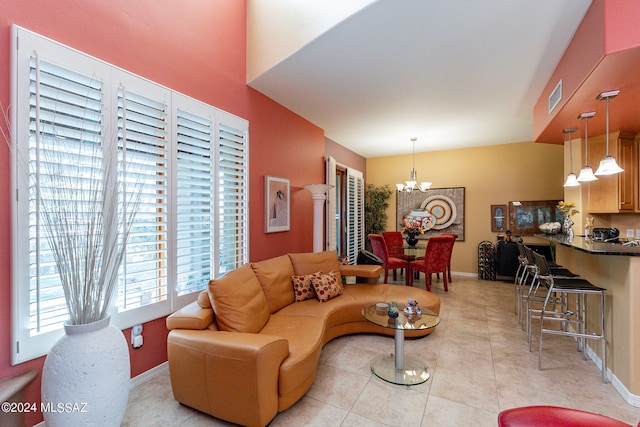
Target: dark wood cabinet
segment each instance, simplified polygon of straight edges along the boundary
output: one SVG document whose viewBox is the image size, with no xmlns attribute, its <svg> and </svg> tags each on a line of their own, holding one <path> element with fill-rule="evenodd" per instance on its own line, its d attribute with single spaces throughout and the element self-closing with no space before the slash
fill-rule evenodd
<svg viewBox="0 0 640 427">
<path fill-rule="evenodd" d="M 498 241 L 496 251 L 496 278 L 499 280 L 513 280 L 518 268 L 518 261 L 519 251 L 517 243 L 511 242 Z M 526 246 L 546 257 L 547 259 L 551 260 L 551 250 L 549 244 L 526 244 Z"/>
</svg>

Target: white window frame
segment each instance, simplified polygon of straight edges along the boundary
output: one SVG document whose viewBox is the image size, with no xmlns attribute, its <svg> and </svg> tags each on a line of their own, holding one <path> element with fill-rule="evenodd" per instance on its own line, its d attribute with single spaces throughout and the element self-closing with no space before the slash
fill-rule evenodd
<svg viewBox="0 0 640 427">
<path fill-rule="evenodd" d="M 68 47 L 17 26 L 12 26 L 12 103 L 11 112 L 13 145 L 12 178 L 15 197 L 12 210 L 12 278 L 12 363 L 17 364 L 45 354 L 62 334 L 62 329 L 46 333 L 31 335 L 29 320 L 30 314 L 29 291 L 29 223 L 28 218 L 29 207 L 23 196 L 28 193 L 29 177 L 28 154 L 20 144 L 28 144 L 29 122 L 29 101 L 25 100 L 29 93 L 29 57 L 36 51 L 48 62 L 87 76 L 99 79 L 105 86 L 104 122 L 115 129 L 117 118 L 117 89 L 120 84 L 134 92 L 167 104 L 168 156 L 167 260 L 167 297 L 161 301 L 126 311 L 119 311 L 116 305 L 117 295 L 113 297 L 112 322 L 122 329 L 164 316 L 195 300 L 200 291 L 199 289 L 178 297 L 176 281 L 177 274 L 176 229 L 176 182 L 177 136 L 175 114 L 178 108 L 205 116 L 213 121 L 215 138 L 212 142 L 211 164 L 214 190 L 213 238 L 211 254 L 212 278 L 220 274 L 219 257 L 220 243 L 217 238 L 220 234 L 219 213 L 217 209 L 220 189 L 217 183 L 219 151 L 219 130 L 222 125 L 232 127 L 240 136 L 243 151 L 238 168 L 242 171 L 241 182 L 235 190 L 244 203 L 239 225 L 233 228 L 238 232 L 236 267 L 248 262 L 249 256 L 248 230 L 249 172 L 248 164 L 249 142 L 249 125 L 248 121 L 186 96 Z"/>
</svg>

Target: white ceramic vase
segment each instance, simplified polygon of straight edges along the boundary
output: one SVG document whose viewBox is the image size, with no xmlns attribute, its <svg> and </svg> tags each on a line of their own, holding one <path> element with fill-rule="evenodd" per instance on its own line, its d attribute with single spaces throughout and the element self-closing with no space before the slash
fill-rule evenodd
<svg viewBox="0 0 640 427">
<path fill-rule="evenodd" d="M 47 427 L 90 426 L 120 426 L 126 410 L 128 399 L 130 375 L 130 362 L 127 342 L 121 330 L 110 324 L 110 316 L 100 321 L 83 325 L 65 325 L 65 334 L 54 345 L 45 360 L 42 375 L 42 389 L 41 394 L 44 419 Z"/>
</svg>

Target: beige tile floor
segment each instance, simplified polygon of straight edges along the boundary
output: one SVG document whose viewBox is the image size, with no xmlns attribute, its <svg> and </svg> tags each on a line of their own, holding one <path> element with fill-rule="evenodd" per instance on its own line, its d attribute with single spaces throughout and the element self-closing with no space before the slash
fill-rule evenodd
<svg viewBox="0 0 640 427">
<path fill-rule="evenodd" d="M 496 426 L 498 412 L 513 407 L 541 404 L 558 405 L 596 412 L 636 425 L 640 419 L 640 409 L 627 404 L 610 384 L 601 384 L 599 370 L 591 360 L 584 361 L 571 338 L 545 335 L 544 370 L 537 370 L 537 352 L 528 353 L 524 332 L 520 329 L 513 311 L 513 285 L 506 282 L 479 281 L 474 278 L 454 275 L 448 294 L 444 292 L 441 281 L 434 281 L 432 291 L 441 297 L 441 322 L 435 332 L 425 338 L 405 341 L 405 353 L 419 357 L 427 362 L 432 372 L 432 378 L 424 384 L 408 388 L 385 383 L 370 373 L 369 362 L 375 355 L 393 351 L 393 338 L 373 335 L 357 335 L 338 338 L 327 344 L 323 350 L 316 380 L 306 395 L 292 407 L 276 416 L 270 426 L 342 426 Z M 181 405 L 173 400 L 168 376 L 165 372 L 131 390 L 123 426 L 228 426 L 232 425 Z M 425 288 L 423 278 L 415 285 Z M 397 285 L 403 285 L 404 278 L 400 275 Z"/>
</svg>

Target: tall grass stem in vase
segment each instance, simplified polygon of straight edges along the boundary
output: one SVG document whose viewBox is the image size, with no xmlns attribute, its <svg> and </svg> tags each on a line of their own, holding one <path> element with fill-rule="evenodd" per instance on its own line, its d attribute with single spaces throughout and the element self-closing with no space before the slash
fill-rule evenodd
<svg viewBox="0 0 640 427">
<path fill-rule="evenodd" d="M 49 122 L 42 120 L 30 131 L 28 162 L 18 156 L 25 151 L 13 150 L 11 126 L 3 136 L 14 153 L 17 172 L 29 175 L 29 193 L 32 215 L 29 227 L 36 230 L 39 261 L 53 263 L 59 277 L 69 317 L 64 324 L 65 334 L 58 339 L 48 353 L 43 366 L 41 394 L 43 405 L 54 408 L 61 403 L 76 402 L 85 404 L 85 411 L 42 411 L 48 427 L 81 425 L 119 426 L 126 410 L 130 377 L 130 365 L 128 344 L 121 330 L 110 322 L 110 310 L 118 285 L 120 267 L 126 254 L 127 244 L 142 198 L 145 183 L 138 164 L 138 172 L 127 172 L 127 152 L 116 135 L 108 136 L 100 122 L 93 133 L 51 124 L 61 122 L 64 118 L 57 117 Z M 2 115 L 7 118 L 6 109 Z"/>
</svg>

